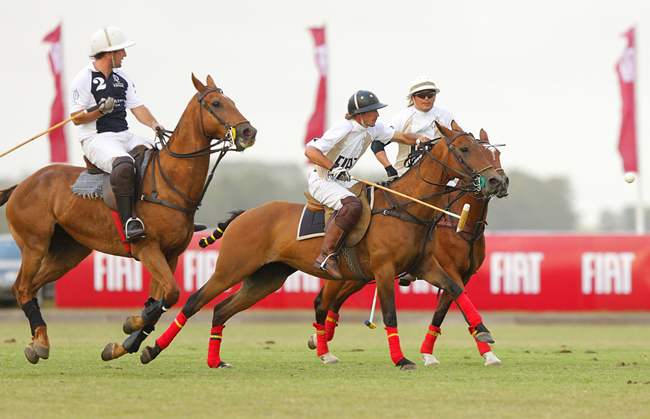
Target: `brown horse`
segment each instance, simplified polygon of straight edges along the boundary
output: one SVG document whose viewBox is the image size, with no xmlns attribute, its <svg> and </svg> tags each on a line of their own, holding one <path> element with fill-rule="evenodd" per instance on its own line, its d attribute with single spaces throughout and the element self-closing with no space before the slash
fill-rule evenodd
<svg viewBox="0 0 650 419">
<path fill-rule="evenodd" d="M 490 197 L 486 197 L 474 192 L 468 192 L 462 189 L 446 195 L 443 199 L 446 208 L 453 213 L 459 213 L 467 202 L 471 206 L 465 229 L 459 234 L 455 232 L 457 225 L 453 218 L 447 215 L 442 218 L 436 227 L 435 240 L 429 244 L 433 249 L 433 253 L 444 271 L 459 285 L 466 286 L 472 276 L 481 266 L 485 257 L 485 241 L 484 232 Z M 364 288 L 367 284 L 360 281 L 338 281 L 326 280 L 314 302 L 316 322 L 326 326 L 327 341 L 331 341 L 338 323 L 340 308 L 349 297 Z M 442 292 L 439 297 L 438 304 L 430 326 L 421 349 L 421 355 L 425 361 L 424 365 L 440 365 L 432 353 L 436 337 L 441 333 L 440 327 L 454 299 L 448 292 Z M 486 132 L 481 129 L 479 144 L 483 145 L 485 157 L 501 175 L 503 183 L 495 195 L 499 198 L 507 196 L 508 178 L 501 166 L 500 151 L 490 144 Z M 500 361 L 492 352 L 489 344 L 475 339 L 480 354 L 485 360 L 485 366 L 494 366 L 501 365 Z M 317 349 L 317 335 L 313 334 L 307 342 L 310 349 Z M 470 333 L 474 332 L 470 326 Z"/>
<path fill-rule="evenodd" d="M 141 315 L 130 316 L 125 323 L 124 330 L 132 335 L 122 344 L 109 344 L 102 353 L 102 359 L 109 360 L 138 350 L 141 342 L 151 331 L 161 314 L 178 301 L 180 290 L 173 275 L 179 256 L 186 248 L 192 238 L 194 214 L 200 202 L 210 163 L 210 154 L 235 149 L 240 151 L 254 144 L 256 131 L 242 115 L 232 100 L 225 95 L 208 75 L 206 87 L 192 75 L 192 80 L 197 92 L 188 105 L 171 137 L 160 151 L 156 150 L 144 174 L 142 200 L 136 203 L 137 212 L 146 225 L 146 238 L 131 244 L 130 255 L 121 240 L 109 209 L 101 200 L 84 199 L 73 194 L 70 188 L 85 168 L 62 165 L 53 165 L 43 168 L 20 183 L 0 192 L 0 205 L 7 204 L 6 215 L 10 231 L 22 252 L 22 264 L 12 291 L 29 319 L 33 341 L 24 350 L 31 363 L 48 358 L 50 346 L 46 326 L 35 298 L 36 292 L 45 284 L 57 280 L 87 257 L 93 249 L 106 253 L 140 260 L 152 275 L 149 298 Z M 144 201 L 145 197 L 162 205 Z"/>
<path fill-rule="evenodd" d="M 170 344 L 187 320 L 209 302 L 236 284 L 243 282 L 239 291 L 214 306 L 213 323 L 208 359 L 209 367 L 230 367 L 220 359 L 219 353 L 224 323 L 235 314 L 248 308 L 280 288 L 290 274 L 298 270 L 317 276 L 327 275 L 312 264 L 321 247 L 322 238 L 296 241 L 296 232 L 304 205 L 277 201 L 234 215 L 223 236 L 215 271 L 207 283 L 190 297 L 181 312 L 165 333 L 156 342 L 155 347 L 147 347 L 142 351 L 141 362 L 148 363 Z M 396 217 L 374 215 L 364 238 L 355 246 L 364 274 L 376 281 L 393 360 L 396 365 L 406 369 L 415 368 L 414 364 L 403 356 L 399 343 L 394 300 L 394 279 L 397 273 L 408 271 L 447 291 L 457 299 L 470 320 L 472 327 L 489 337 L 489 332 L 476 312 L 463 289 L 444 272 L 430 250 L 421 255 L 420 251 L 433 232 L 435 211 L 423 205 L 417 205 L 407 211 L 410 223 Z M 438 193 L 445 189 L 448 180 L 458 177 L 481 184 L 481 192 L 487 196 L 494 194 L 501 186 L 502 178 L 486 159 L 480 146 L 472 136 L 438 126 L 445 137 L 423 155 L 417 167 L 389 186 L 394 190 L 414 195 L 434 206 L 442 199 Z M 319 356 L 326 360 L 328 355 L 324 324 L 314 324 L 319 334 Z M 374 205 L 385 206 L 388 202 L 384 193 L 376 192 Z M 353 272 L 346 266 L 340 266 L 344 280 L 355 280 Z M 393 197 L 403 215 L 405 199 Z M 326 352 L 320 353 L 322 340 Z"/>
</svg>

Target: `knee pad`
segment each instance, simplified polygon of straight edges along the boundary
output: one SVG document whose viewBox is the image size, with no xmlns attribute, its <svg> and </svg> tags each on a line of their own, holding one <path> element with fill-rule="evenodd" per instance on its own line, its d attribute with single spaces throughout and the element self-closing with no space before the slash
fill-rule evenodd
<svg viewBox="0 0 650 419">
<path fill-rule="evenodd" d="M 117 157 L 113 163 L 113 169 L 110 175 L 110 182 L 116 195 L 133 195 L 133 187 L 135 179 L 135 165 L 133 161 L 130 157 Z"/>
<path fill-rule="evenodd" d="M 347 197 L 341 200 L 343 206 L 339 211 L 335 219 L 336 224 L 343 229 L 347 231 L 351 230 L 354 226 L 358 220 L 361 215 L 362 211 L 362 204 L 360 200 L 356 197 Z"/>
</svg>

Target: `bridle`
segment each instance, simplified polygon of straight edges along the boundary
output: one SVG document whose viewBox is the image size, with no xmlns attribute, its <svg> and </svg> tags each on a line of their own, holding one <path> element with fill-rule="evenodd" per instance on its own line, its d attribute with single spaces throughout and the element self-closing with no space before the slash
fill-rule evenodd
<svg viewBox="0 0 650 419">
<path fill-rule="evenodd" d="M 479 192 L 485 184 L 485 180 L 482 175 L 483 172 L 494 167 L 489 165 L 477 171 L 463 160 L 453 144 L 454 141 L 461 136 L 468 135 L 474 139 L 474 136 L 470 133 L 460 132 L 451 137 L 452 138 L 445 137 L 446 145 L 450 152 L 445 158 L 446 161 L 450 154 L 461 168 L 462 172 L 450 166 L 443 161 L 439 160 L 430 153 L 430 148 L 425 147 L 424 152 L 435 161 L 442 165 L 447 178 L 452 179 L 457 176 L 451 176 L 446 172 L 449 171 L 453 172 L 464 178 L 471 180 L 473 188 L 466 190 L 468 191 Z M 420 173 L 420 167 L 418 167 L 418 173 L 423 181 L 430 184 L 435 184 L 423 178 Z"/>
<path fill-rule="evenodd" d="M 213 154 L 219 151 L 222 155 L 229 151 L 237 151 L 236 142 L 236 126 L 250 122 L 246 120 L 237 122 L 233 127 L 220 117 L 217 114 L 203 99 L 210 93 L 215 92 L 223 93 L 222 89 L 216 87 L 207 90 L 202 93 L 198 91 L 196 96 L 200 106 L 199 113 L 202 135 L 210 140 L 210 144 L 207 146 L 195 151 L 187 153 L 177 153 L 170 150 L 165 137 L 169 137 L 174 132 L 166 131 L 158 131 L 158 137 L 164 150 L 172 156 L 180 158 L 190 158 Z M 226 132 L 225 136 L 221 138 L 211 136 L 206 133 L 203 118 L 203 107 L 225 128 Z"/>
<path fill-rule="evenodd" d="M 160 154 L 158 149 L 154 149 L 152 159 L 152 193 L 148 196 L 142 195 L 141 200 L 156 203 L 185 213 L 192 214 L 196 211 L 201 204 L 202 200 L 213 177 L 214 172 L 222 159 L 228 151 L 237 151 L 236 140 L 236 126 L 245 123 L 249 123 L 247 120 L 241 121 L 231 126 L 214 112 L 214 110 L 206 103 L 204 99 L 209 93 L 215 92 L 224 93 L 220 88 L 216 87 L 207 90 L 202 93 L 197 91 L 197 99 L 200 105 L 199 111 L 202 135 L 210 140 L 210 144 L 207 146 L 195 151 L 187 153 L 177 153 L 172 151 L 168 146 L 168 138 L 171 138 L 173 131 L 162 130 L 158 130 L 157 137 L 160 141 L 163 150 L 170 155 L 177 158 L 194 158 L 213 154 L 219 152 L 219 156 L 208 176 L 198 200 L 194 201 L 175 188 L 163 171 L 160 161 Z M 162 178 L 173 191 L 191 205 L 191 209 L 176 204 L 161 200 L 157 196 L 155 173 L 156 164 Z M 219 138 L 208 135 L 205 131 L 202 108 L 207 109 L 210 114 L 226 129 L 226 134 L 223 138 Z"/>
</svg>

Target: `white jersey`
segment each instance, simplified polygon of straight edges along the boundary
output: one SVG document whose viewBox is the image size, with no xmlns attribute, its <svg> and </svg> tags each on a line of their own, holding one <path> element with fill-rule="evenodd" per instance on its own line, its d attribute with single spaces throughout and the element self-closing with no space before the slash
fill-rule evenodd
<svg viewBox="0 0 650 419">
<path fill-rule="evenodd" d="M 136 92 L 134 84 L 128 75 L 118 69 L 114 69 L 108 78 L 94 67 L 95 63 L 91 62 L 79 72 L 71 84 L 69 98 L 70 98 L 69 109 L 70 113 L 86 110 L 96 105 L 102 98 L 111 97 L 115 98 L 115 106 L 113 112 L 87 124 L 79 125 L 79 142 L 93 137 L 99 133 L 110 132 L 120 132 L 128 130 L 128 125 L 126 121 L 126 110 L 138 107 L 143 105 Z"/>
<path fill-rule="evenodd" d="M 453 114 L 446 109 L 435 106 L 428 112 L 423 112 L 417 109 L 413 106 L 409 106 L 395 115 L 390 121 L 389 125 L 394 129 L 406 133 L 414 133 L 432 139 L 441 138 L 442 135 L 434 124 L 436 120 L 445 127 L 450 128 L 452 123 L 455 119 Z M 408 169 L 404 165 L 406 159 L 411 151 L 410 146 L 399 143 L 398 150 L 394 166 L 400 176 Z"/>
<path fill-rule="evenodd" d="M 383 123 L 377 122 L 374 127 L 365 128 L 354 120 L 346 120 L 335 124 L 319 138 L 315 138 L 307 144 L 307 147 L 314 147 L 318 149 L 331 161 L 349 171 L 354 166 L 373 140 L 380 141 L 386 145 L 393 138 L 395 131 L 393 128 L 385 126 Z M 328 170 L 320 166 L 316 166 L 316 170 L 320 177 L 326 179 Z"/>
</svg>

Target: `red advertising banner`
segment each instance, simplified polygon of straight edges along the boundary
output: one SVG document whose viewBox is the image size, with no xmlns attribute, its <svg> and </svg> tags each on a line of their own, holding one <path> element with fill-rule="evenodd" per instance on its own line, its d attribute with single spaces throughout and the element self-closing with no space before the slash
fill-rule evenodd
<svg viewBox="0 0 650 419">
<path fill-rule="evenodd" d="M 478 310 L 571 311 L 605 310 L 609 311 L 650 310 L 650 236 L 625 235 L 491 234 L 486 236 L 488 250 L 484 264 L 467 286 L 468 295 Z M 136 261 L 93 252 L 86 260 L 56 283 L 55 303 L 57 307 L 114 308 L 140 307 L 148 297 L 150 274 Z M 208 280 L 215 267 L 219 242 L 204 250 L 197 247 L 201 234 L 196 234 L 189 248 L 181 255 L 175 276 L 181 289 L 180 306 L 184 304 L 188 297 Z M 276 309 L 313 309 L 313 300 L 322 285 L 321 279 L 297 271 L 289 277 L 281 289 L 256 304 L 253 308 Z M 436 297 L 438 289 L 423 281 L 416 281 L 407 287 L 396 286 L 396 305 L 398 309 L 423 310 L 433 311 L 437 304 Z M 370 285 L 347 301 L 345 307 L 370 310 L 375 286 Z M 217 298 L 209 307 L 229 296 L 239 287 L 234 287 Z"/>
</svg>

